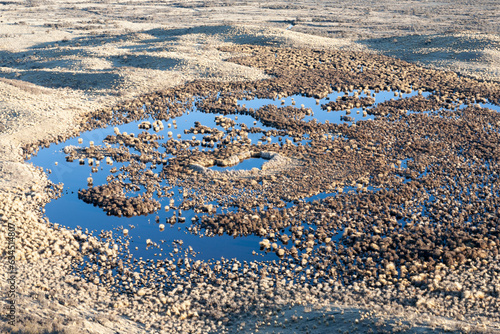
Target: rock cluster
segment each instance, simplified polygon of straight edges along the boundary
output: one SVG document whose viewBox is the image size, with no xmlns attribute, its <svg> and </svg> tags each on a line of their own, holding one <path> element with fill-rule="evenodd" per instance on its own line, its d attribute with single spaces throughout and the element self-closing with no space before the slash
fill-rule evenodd
<svg viewBox="0 0 500 334">
<path fill-rule="evenodd" d="M 140 193 L 137 197 L 126 197 L 123 191 L 124 185 L 119 182 L 111 182 L 105 185 L 97 186 L 79 190 L 78 194 L 78 198 L 82 199 L 84 202 L 92 204 L 101 208 L 108 214 L 120 217 L 122 216 L 129 217 L 141 215 L 146 215 L 154 212 L 160 209 L 161 207 L 160 203 L 156 200 L 147 197 L 143 197 Z"/>
</svg>

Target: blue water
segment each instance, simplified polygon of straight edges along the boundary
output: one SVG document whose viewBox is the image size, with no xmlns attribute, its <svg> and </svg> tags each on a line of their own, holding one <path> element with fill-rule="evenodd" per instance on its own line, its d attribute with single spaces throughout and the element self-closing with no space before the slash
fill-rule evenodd
<svg viewBox="0 0 500 334">
<path fill-rule="evenodd" d="M 225 171 L 246 170 L 251 170 L 252 168 L 256 168 L 261 169 L 262 165 L 266 160 L 262 158 L 249 158 L 237 164 L 237 165 L 225 167 L 215 166 L 209 167 L 209 169 L 222 172 Z"/>
<path fill-rule="evenodd" d="M 85 231 L 115 230 L 115 234 L 121 235 L 123 229 L 128 229 L 130 240 L 130 252 L 136 257 L 161 259 L 168 258 L 173 249 L 172 244 L 173 240 L 183 240 L 185 248 L 191 246 L 199 259 L 237 258 L 239 260 L 252 260 L 263 257 L 254 255 L 252 251 L 258 251 L 261 238 L 256 236 L 236 237 L 227 235 L 211 237 L 204 236 L 203 231 L 193 234 L 192 218 L 196 215 L 193 210 L 185 211 L 180 214 L 175 211 L 177 217 L 185 217 L 185 223 L 177 223 L 170 225 L 166 220 L 174 215 L 174 209 L 165 212 L 164 207 L 170 204 L 170 196 L 159 199 L 162 209 L 155 213 L 146 216 L 124 217 L 109 216 L 100 208 L 84 202 L 78 198 L 78 189 L 88 188 L 87 178 L 92 177 L 94 186 L 107 184 L 107 176 L 121 174 L 120 168 L 128 166 L 128 162 L 122 164 L 115 161 L 109 166 L 103 158 L 98 167 L 95 160 L 93 166 L 89 166 L 86 158 L 81 166 L 77 158 L 72 162 L 67 162 L 63 151 L 66 146 L 87 147 L 92 140 L 95 146 L 105 146 L 104 139 L 109 135 L 115 135 L 113 126 L 82 133 L 78 138 L 70 139 L 63 143 L 53 144 L 48 148 L 40 149 L 38 153 L 29 160 L 32 164 L 50 170 L 49 178 L 55 183 L 64 183 L 63 196 L 48 203 L 45 207 L 45 215 L 54 223 L 71 228 L 81 227 Z M 216 125 L 215 117 L 222 114 L 208 114 L 196 110 L 168 121 L 163 121 L 164 129 L 156 133 L 165 138 L 157 140 L 160 144 L 169 140 L 202 140 L 207 134 L 183 133 L 188 129 L 195 126 L 197 120 L 203 125 L 225 131 L 222 127 Z M 266 160 L 259 158 L 249 158 L 234 166 L 224 168 L 215 166 L 210 169 L 221 171 L 260 168 Z M 134 134 L 135 138 L 141 132 L 155 133 L 152 128 L 148 130 L 139 129 L 139 124 L 146 120 L 153 123 L 154 119 L 150 118 L 117 126 L 120 133 Z M 244 124 L 267 130 L 273 129 L 247 115 L 229 115 L 224 117 L 236 120 L 236 128 Z M 173 192 L 174 206 L 179 206 L 183 199 L 182 188 L 164 184 Z M 163 167 L 147 163 L 145 170 L 150 169 L 155 173 L 159 173 Z M 250 134 L 248 136 L 254 144 L 261 140 L 262 133 Z M 150 239 L 157 245 L 146 247 L 146 239 Z M 134 191 L 126 194 L 126 196 L 134 196 L 139 193 Z M 202 150 L 207 151 L 214 149 L 206 147 L 197 147 Z M 129 147 L 130 153 L 137 155 L 137 151 Z M 266 258 L 275 258 L 275 254 L 267 254 Z M 164 231 L 160 231 L 159 224 L 165 225 Z M 97 172 L 92 172 L 92 167 L 97 167 Z M 278 139 L 273 137 L 272 141 L 277 143 Z M 79 137 L 83 140 L 82 144 L 78 143 Z M 110 173 L 113 168 L 118 170 L 114 173 Z M 113 147 L 118 147 L 118 144 L 109 144 Z M 293 139 L 284 135 L 283 139 Z M 140 192 L 144 190 L 144 186 L 140 186 Z M 168 137 L 168 132 L 172 132 L 172 136 Z M 126 177 L 123 181 L 130 182 Z M 217 212 L 222 212 L 218 207 Z M 167 155 L 167 159 L 172 155 Z"/>
<path fill-rule="evenodd" d="M 345 92 L 332 92 L 326 97 L 318 101 L 314 98 L 300 95 L 294 95 L 277 99 L 261 99 L 257 98 L 250 100 L 245 99 L 238 101 L 238 105 L 248 108 L 252 108 L 256 110 L 267 105 L 274 105 L 278 107 L 284 107 L 291 106 L 297 108 L 301 108 L 304 104 L 304 108 L 308 108 L 312 110 L 312 114 L 306 116 L 301 120 L 305 122 L 315 120 L 321 123 L 327 122 L 338 124 L 344 123 L 349 124 L 364 120 L 372 120 L 376 117 L 368 114 L 364 117 L 363 113 L 363 108 L 356 108 L 350 109 L 350 113 L 346 110 L 338 111 L 331 111 L 323 110 L 321 106 L 337 100 L 337 98 L 344 96 Z M 380 103 L 393 99 L 395 100 L 412 97 L 417 95 L 418 91 L 413 91 L 409 94 L 403 93 L 402 97 L 394 95 L 394 91 L 381 91 L 375 95 L 373 91 L 369 91 L 368 94 L 363 93 L 357 94 L 361 98 L 371 96 L 375 98 L 375 102 L 372 106 L 366 107 L 366 111 L 376 106 Z M 352 122 L 341 119 L 346 116 L 353 118 Z M 425 97 L 431 93 L 425 92 L 421 95 Z M 350 92 L 347 96 L 354 96 L 354 92 Z"/>
<path fill-rule="evenodd" d="M 257 236 L 237 237 L 227 235 L 211 237 L 204 236 L 202 231 L 191 233 L 199 228 L 191 220 L 197 215 L 191 210 L 180 213 L 172 208 L 166 212 L 163 208 L 174 198 L 174 208 L 183 202 L 183 189 L 176 185 L 162 184 L 173 196 L 160 198 L 161 208 L 158 212 L 144 216 L 127 218 L 123 217 L 107 216 L 103 210 L 78 199 L 78 189 L 88 188 L 87 177 L 92 177 L 94 186 L 106 184 L 112 168 L 119 170 L 114 175 L 121 173 L 120 168 L 125 167 L 130 163 L 118 163 L 114 161 L 112 166 L 106 164 L 105 160 L 100 161 L 97 172 L 92 172 L 92 166 L 87 166 L 87 158 L 84 165 L 80 165 L 78 159 L 73 162 L 65 162 L 66 154 L 61 151 L 67 146 L 87 147 L 92 140 L 95 146 L 104 146 L 103 140 L 109 135 L 114 135 L 113 126 L 81 133 L 82 144 L 78 144 L 78 138 L 69 139 L 65 142 L 42 149 L 30 161 L 33 165 L 52 170 L 49 177 L 52 182 L 64 184 L 63 197 L 53 200 L 45 206 L 45 215 L 53 222 L 73 228 L 79 227 L 90 230 L 112 230 L 121 235 L 124 228 L 129 230 L 130 244 L 130 252 L 136 257 L 161 259 L 168 258 L 173 251 L 172 243 L 176 240 L 184 240 L 183 248 L 192 247 L 198 259 L 236 258 L 241 261 L 259 259 L 252 251 L 259 253 L 259 242 L 263 239 Z M 160 146 L 159 151 L 163 150 L 160 144 L 169 140 L 190 141 L 194 139 L 201 141 L 209 134 L 184 132 L 195 126 L 195 122 L 228 133 L 214 121 L 217 115 L 235 120 L 235 129 L 240 129 L 243 124 L 249 127 L 257 127 L 265 131 L 274 129 L 264 125 L 249 115 L 225 115 L 204 113 L 196 109 L 168 121 L 163 121 L 164 129 L 158 132 Z M 334 100 L 345 93 L 334 92 L 317 104 L 315 99 L 297 95 L 284 98 L 284 106 L 292 105 L 292 97 L 295 102 L 295 106 L 300 108 L 301 104 L 312 110 L 312 114 L 305 117 L 303 121 L 309 121 L 315 119 L 319 122 L 345 123 L 339 119 L 343 116 L 353 117 L 355 122 L 375 119 L 369 115 L 365 117 L 361 108 L 351 110 L 350 115 L 344 111 L 325 111 L 320 106 Z M 261 167 L 265 160 L 258 158 L 249 158 L 234 166 L 226 167 L 213 166 L 209 169 L 220 171 L 247 170 Z M 282 106 L 281 99 L 238 100 L 238 105 L 256 109 L 268 104 Z M 120 133 L 134 133 L 136 137 L 141 132 L 155 133 L 153 129 L 145 130 L 137 128 L 142 120 L 118 126 Z M 375 105 L 390 99 L 398 99 L 393 92 L 380 92 L 375 95 Z M 300 200 L 308 203 L 331 196 L 338 196 L 336 192 L 325 192 Z M 264 145 L 267 141 L 263 133 L 248 133 L 253 145 L 261 141 Z M 185 223 L 176 222 L 173 226 L 166 221 L 174 215 L 185 217 Z M 162 165 L 155 166 L 149 163 L 145 165 L 145 170 L 150 169 L 155 173 L 161 172 Z M 134 196 L 144 191 L 144 187 L 139 184 L 139 190 L 127 193 L 126 196 Z M 215 148 L 197 146 L 188 148 L 209 151 Z M 345 187 L 344 193 L 357 193 L 355 188 Z M 146 239 L 151 239 L 157 246 L 146 247 Z M 490 104 L 481 105 L 499 111 L 500 107 Z M 401 170 L 407 168 L 408 158 L 402 161 Z M 295 201 L 286 203 L 287 208 L 299 203 Z M 270 136 L 271 143 L 276 143 L 280 139 Z M 310 140 L 306 137 L 298 143 L 307 144 Z M 271 253 L 263 258 L 276 259 L 275 255 Z M 213 203 L 218 214 L 223 210 Z M 403 98 L 413 96 L 416 92 L 409 94 L 403 94 Z M 283 135 L 281 141 L 294 139 Z M 160 231 L 159 224 L 165 224 L 165 229 Z M 139 153 L 132 148 L 128 148 L 132 154 Z M 304 221 L 306 228 L 315 228 Z M 378 191 L 369 186 L 367 191 Z M 145 119 L 153 123 L 154 119 L 150 118 Z M 131 181 L 124 178 L 125 183 Z M 368 95 L 360 94 L 362 98 Z M 404 177 L 404 182 L 410 181 Z M 166 159 L 173 157 L 169 154 Z M 197 214 L 198 218 L 203 214 Z M 110 146 L 119 147 L 115 144 Z"/>
<path fill-rule="evenodd" d="M 103 145 L 103 140 L 109 135 L 114 135 L 113 126 L 82 133 L 80 137 L 84 141 L 80 145 L 77 138 L 70 139 L 65 142 L 42 149 L 30 161 L 33 165 L 52 170 L 49 177 L 53 183 L 64 183 L 63 196 L 48 203 L 45 207 L 45 214 L 51 222 L 72 228 L 79 226 L 85 229 L 96 231 L 127 228 L 131 237 L 130 251 L 135 257 L 154 258 L 162 258 L 168 256 L 170 245 L 173 240 L 183 240 L 185 245 L 191 245 L 195 252 L 200 253 L 196 256 L 201 259 L 218 259 L 222 257 L 229 258 L 236 257 L 240 260 L 250 260 L 256 258 L 252 254 L 252 250 L 257 249 L 260 238 L 253 236 L 234 238 L 228 235 L 213 237 L 206 237 L 189 233 L 187 229 L 191 224 L 191 219 L 195 214 L 192 210 L 183 212 L 181 216 L 186 218 L 186 224 L 178 223 L 172 226 L 165 219 L 173 216 L 173 209 L 168 212 L 163 211 L 164 206 L 170 204 L 170 198 L 161 198 L 162 209 L 155 214 L 129 218 L 123 217 L 107 216 L 103 210 L 78 199 L 78 189 L 87 188 L 87 177 L 92 176 L 94 186 L 106 184 L 111 169 L 116 167 L 120 173 L 119 169 L 129 163 L 118 163 L 114 161 L 112 166 L 106 164 L 105 160 L 101 160 L 96 173 L 92 173 L 92 166 L 87 166 L 87 158 L 84 165 L 80 165 L 78 159 L 72 162 L 65 162 L 66 155 L 63 151 L 64 147 L 71 145 L 79 147 L 87 147 L 92 140 L 95 146 Z M 215 116 L 223 116 L 218 114 L 208 114 L 196 111 L 174 119 L 177 125 L 176 130 L 172 119 L 164 123 L 164 129 L 157 134 L 166 137 L 160 143 L 170 139 L 167 134 L 171 130 L 174 140 L 191 140 L 193 136 L 198 140 L 202 140 L 206 134 L 185 134 L 184 130 L 194 127 L 194 122 L 199 121 L 204 125 L 224 130 L 215 124 Z M 137 134 L 144 131 L 154 134 L 154 129 L 145 130 L 137 128 L 142 120 L 118 126 L 120 133 Z M 262 161 L 262 159 L 248 159 L 241 163 L 243 168 L 259 167 L 260 162 L 255 165 L 255 160 Z M 176 187 L 170 190 L 174 192 L 175 206 L 179 205 L 182 200 L 182 194 L 178 194 L 180 189 Z M 151 246 L 146 250 L 146 242 L 148 238 L 160 245 L 163 250 Z M 146 163 L 146 168 L 150 168 L 156 173 L 160 172 L 162 166 L 152 166 Z M 256 143 L 263 134 L 249 134 L 249 138 L 253 138 Z M 165 224 L 165 229 L 161 233 L 159 229 L 159 224 Z M 129 148 L 131 153 L 137 153 L 134 149 Z M 146 119 L 152 123 L 153 118 Z M 156 216 L 160 218 L 156 224 Z M 257 126 L 264 127 L 259 122 Z M 208 151 L 210 148 L 201 148 Z M 180 134 L 181 138 L 176 137 Z"/>
</svg>

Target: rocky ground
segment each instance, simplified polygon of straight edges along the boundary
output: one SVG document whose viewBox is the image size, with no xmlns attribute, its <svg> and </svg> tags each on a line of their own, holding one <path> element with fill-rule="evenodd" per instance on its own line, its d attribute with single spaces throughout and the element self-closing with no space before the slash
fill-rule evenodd
<svg viewBox="0 0 500 334">
<path fill-rule="evenodd" d="M 472 107 L 461 112 L 459 120 L 450 119 L 453 104 L 458 101 L 481 102 L 483 98 L 498 102 L 498 29 L 495 2 L 384 2 L 344 4 L 324 1 L 284 2 L 232 2 L 202 1 L 194 3 L 154 2 L 100 3 L 25 1 L 0 3 L 0 152 L 0 212 L 2 245 L 7 245 L 9 225 L 17 230 L 16 246 L 18 323 L 2 328 L 13 332 L 174 332 L 333 332 L 439 331 L 494 332 L 499 328 L 498 302 L 499 280 L 496 198 L 497 182 L 482 177 L 495 176 L 499 123 L 496 113 Z M 407 101 L 411 106 L 422 102 L 424 110 L 441 107 L 450 109 L 433 119 L 397 113 L 409 106 L 388 103 L 373 111 L 381 119 L 354 130 L 336 127 L 352 140 L 347 144 L 333 141 L 327 149 L 337 158 L 358 154 L 356 163 L 344 160 L 352 172 L 348 175 L 331 173 L 336 179 L 316 179 L 312 193 L 328 184 L 366 186 L 362 173 L 372 175 L 379 187 L 399 187 L 396 192 L 380 195 L 358 195 L 358 207 L 338 200 L 283 211 L 265 234 L 272 244 L 271 233 L 278 232 L 281 223 L 295 225 L 286 218 L 309 214 L 319 217 L 347 206 L 358 222 L 336 253 L 327 250 L 329 236 L 294 230 L 298 253 L 287 248 L 279 265 L 226 262 L 211 265 L 187 262 L 152 263 L 117 260 L 116 241 L 105 234 L 94 237 L 60 228 L 44 219 L 40 208 L 60 191 L 40 170 L 22 161 L 39 144 L 62 140 L 96 124 L 87 122 L 89 114 L 100 115 L 102 123 L 133 106 L 134 97 L 160 90 L 164 97 L 176 90 L 193 93 L 196 86 L 187 82 L 203 78 L 207 90 L 234 90 L 233 82 L 256 83 L 255 92 L 277 79 L 290 85 L 270 93 L 283 94 L 296 92 L 322 94 L 320 76 L 339 85 L 385 89 L 386 84 L 401 89 L 420 84 L 423 90 L 437 92 L 437 99 Z M 256 110 L 257 117 L 298 136 L 304 133 L 317 135 L 317 143 L 309 149 L 268 147 L 285 156 L 302 156 L 303 161 L 326 146 L 319 137 L 327 130 L 273 117 L 273 110 Z M 367 220 L 377 208 L 362 203 L 411 202 L 417 189 L 439 192 L 444 186 L 447 198 L 432 203 L 433 212 L 425 218 L 412 216 L 412 203 L 379 213 L 380 220 Z M 210 159 L 226 159 L 241 151 L 235 146 L 231 152 L 220 152 L 218 157 L 197 156 L 193 162 L 179 155 L 178 170 L 167 172 L 194 188 L 210 180 L 200 176 L 184 177 L 183 168 Z M 251 225 L 233 232 L 238 216 L 229 221 L 204 221 L 202 227 L 231 233 L 253 233 L 269 226 Z M 452 70 L 471 78 L 420 68 L 373 54 L 391 55 L 429 67 Z M 343 72 L 362 64 L 373 65 L 373 77 L 358 76 L 355 82 Z M 270 173 L 258 176 L 271 182 L 302 185 L 284 170 L 272 179 Z M 337 66 L 334 73 L 312 61 L 319 50 Z M 465 206 L 462 189 L 482 184 L 477 197 L 468 198 Z M 421 157 L 404 172 L 397 161 L 408 155 Z M 7 247 L 3 251 L 2 291 L 7 290 Z M 409 219 L 405 230 L 391 231 L 394 217 Z M 427 166 L 432 173 L 424 182 L 413 175 Z M 350 263 L 355 257 L 363 260 L 348 268 L 338 266 L 326 276 L 336 262 Z M 388 65 L 408 72 L 381 77 Z M 324 220 L 338 227 L 351 217 L 347 216 Z M 292 165 L 305 171 L 327 166 L 319 158 L 317 166 Z M 391 147 L 392 155 L 380 154 L 380 161 L 369 158 Z M 397 175 L 415 180 L 398 186 Z M 436 141 L 425 142 L 429 129 L 436 134 Z M 372 237 L 379 233 L 392 239 L 386 243 Z M 475 160 L 489 163 L 473 166 L 463 163 Z M 412 239 L 412 234 L 423 237 L 424 246 Z M 311 256 L 307 248 L 311 239 L 316 247 Z M 281 196 L 279 187 L 265 197 Z M 393 165 L 386 174 L 378 164 Z M 284 61 L 276 66 L 275 51 Z M 397 151 L 402 143 L 409 143 L 404 151 Z M 317 277 L 330 277 L 318 285 Z M 154 102 L 157 94 L 144 97 Z M 207 98 L 205 108 L 214 108 Z M 109 274 L 116 267 L 120 275 Z M 385 144 L 377 149 L 375 141 Z M 479 227 L 471 227 L 471 218 Z"/>
</svg>

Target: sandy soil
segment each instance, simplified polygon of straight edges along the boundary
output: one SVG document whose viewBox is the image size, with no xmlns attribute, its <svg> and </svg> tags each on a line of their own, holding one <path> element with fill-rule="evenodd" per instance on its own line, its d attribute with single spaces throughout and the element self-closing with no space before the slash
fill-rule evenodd
<svg viewBox="0 0 500 334">
<path fill-rule="evenodd" d="M 70 239 L 71 232 L 47 227 L 47 223 L 39 220 L 40 208 L 47 200 L 48 183 L 45 173 L 23 162 L 21 145 L 54 138 L 63 133 L 74 133 L 81 115 L 148 92 L 202 78 L 221 80 L 254 80 L 264 78 L 265 74 L 256 69 L 225 62 L 229 55 L 217 50 L 218 46 L 232 44 L 253 44 L 360 50 L 394 56 L 426 66 L 449 70 L 487 80 L 500 81 L 500 9 L 495 0 L 471 1 L 349 1 L 169 1 L 102 1 L 96 2 L 33 0 L 0 1 L 0 219 L 2 223 L 1 244 L 5 245 L 6 221 L 16 221 L 19 234 L 23 236 L 18 245 L 19 278 L 19 297 L 26 307 L 22 317 L 33 322 L 31 329 L 60 328 L 50 324 L 59 318 L 74 319 L 68 327 L 89 332 L 145 332 L 145 328 L 129 319 L 108 317 L 106 311 L 93 308 L 92 298 L 86 296 L 80 305 L 46 305 L 36 298 L 39 293 L 53 289 L 69 289 L 63 273 L 68 264 L 49 255 L 26 259 L 36 246 L 48 248 L 63 237 Z M 445 329 L 460 331 L 493 331 L 484 323 L 464 324 L 459 321 L 419 315 L 413 311 L 399 312 L 381 307 L 364 317 L 366 310 L 338 305 L 313 309 L 292 305 L 275 319 L 243 319 L 227 330 L 232 331 L 260 328 L 259 332 L 303 332 L 328 333 L 336 318 L 335 331 L 352 332 L 407 330 L 418 332 L 441 331 Z M 88 283 L 89 289 L 99 290 L 98 286 Z M 286 321 L 290 326 L 275 327 Z"/>
</svg>

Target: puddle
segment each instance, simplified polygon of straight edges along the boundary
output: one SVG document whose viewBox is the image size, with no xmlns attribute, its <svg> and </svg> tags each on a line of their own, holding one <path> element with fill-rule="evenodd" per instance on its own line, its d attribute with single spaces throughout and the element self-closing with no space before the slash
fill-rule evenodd
<svg viewBox="0 0 500 334">
<path fill-rule="evenodd" d="M 491 109 L 497 112 L 500 112 L 500 106 L 490 103 L 486 102 L 488 103 L 478 103 L 474 105 L 481 107 L 482 108 L 484 108 Z"/>
<path fill-rule="evenodd" d="M 177 223 L 172 225 L 166 222 L 166 218 L 171 218 L 174 214 L 161 210 L 147 216 L 126 217 L 106 216 L 102 209 L 86 203 L 78 198 L 76 191 L 69 189 L 65 186 L 69 193 L 58 199 L 52 201 L 45 206 L 45 213 L 52 223 L 67 223 L 69 228 L 75 228 L 79 226 L 90 231 L 115 230 L 115 235 L 123 235 L 123 229 L 127 229 L 130 240 L 129 251 L 135 257 L 140 257 L 154 259 L 170 258 L 169 253 L 173 253 L 175 248 L 171 244 L 176 240 L 182 240 L 185 247 L 192 247 L 195 258 L 204 260 L 226 258 L 236 258 L 249 261 L 257 258 L 251 254 L 258 247 L 259 237 L 251 236 L 235 238 L 231 236 L 225 235 L 214 237 L 206 237 L 201 233 L 197 234 L 191 233 L 188 229 L 191 225 L 191 219 L 196 215 L 192 210 L 184 211 L 181 216 L 186 218 L 186 223 Z M 147 248 L 146 239 L 151 240 L 156 244 Z M 160 231 L 160 224 L 164 224 L 164 229 Z"/>
<path fill-rule="evenodd" d="M 148 134 L 157 136 L 158 150 L 162 151 L 162 145 L 172 140 L 182 143 L 197 140 L 201 145 L 189 148 L 204 151 L 213 151 L 217 146 L 202 145 L 209 133 L 194 132 L 196 124 L 215 129 L 227 135 L 228 129 L 224 129 L 217 121 L 218 117 L 234 120 L 236 130 L 244 124 L 249 127 L 257 127 L 265 131 L 273 129 L 247 115 L 226 115 L 201 112 L 195 109 L 176 118 L 163 122 L 163 129 L 156 132 L 154 128 L 145 125 L 154 123 L 154 118 L 149 118 L 113 127 L 102 128 L 84 133 L 79 137 L 70 139 L 65 142 L 42 149 L 29 160 L 34 165 L 42 167 L 50 173 L 49 178 L 55 183 L 64 183 L 63 196 L 48 203 L 45 207 L 45 214 L 52 222 L 72 228 L 80 227 L 85 231 L 115 230 L 115 235 L 123 236 L 123 230 L 127 228 L 130 239 L 129 250 L 134 257 L 159 259 L 168 258 L 174 253 L 180 253 L 179 246 L 171 246 L 177 240 L 182 240 L 185 249 L 192 247 L 191 254 L 200 259 L 236 258 L 241 261 L 249 261 L 264 257 L 271 259 L 277 258 L 274 254 L 257 256 L 252 253 L 259 250 L 259 242 L 262 238 L 256 236 L 236 237 L 226 235 L 211 237 L 204 236 L 203 232 L 193 228 L 192 219 L 200 218 L 202 214 L 197 214 L 192 210 L 182 212 L 171 210 L 165 212 L 164 207 L 173 202 L 178 205 L 183 201 L 182 188 L 169 185 L 171 196 L 158 199 L 162 209 L 147 215 L 128 217 L 107 216 L 103 209 L 78 199 L 78 191 L 89 187 L 87 179 L 91 178 L 93 187 L 106 185 L 110 176 L 127 175 L 126 169 L 137 162 L 118 162 L 112 159 L 108 165 L 106 155 L 100 159 L 76 159 L 71 162 L 66 161 L 67 153 L 72 150 L 83 150 L 92 145 L 102 150 L 107 147 L 118 148 L 126 146 L 130 154 L 142 154 L 135 147 L 108 141 L 111 135 L 118 138 L 117 133 L 135 138 Z M 262 158 L 248 158 L 233 166 L 225 167 L 215 166 L 208 168 L 219 172 L 226 171 L 260 169 L 267 160 Z M 124 197 L 129 198 L 144 192 L 146 188 L 141 184 L 132 184 L 126 176 L 122 181 L 131 188 L 125 191 Z M 163 166 L 145 162 L 140 168 L 144 172 L 160 173 Z M 252 143 L 258 144 L 263 138 L 262 133 L 247 133 Z M 168 222 L 176 217 L 184 217 L 183 222 L 177 220 L 174 225 Z M 266 142 L 278 141 L 278 137 L 266 138 Z M 148 238 L 153 242 L 152 246 L 146 247 Z M 282 140 L 293 139 L 283 135 Z M 168 153 L 164 159 L 174 157 Z M 219 207 L 216 213 L 222 213 Z M 165 227 L 160 230 L 160 224 Z"/>
<path fill-rule="evenodd" d="M 180 116 L 158 124 L 153 117 L 113 127 L 103 128 L 84 133 L 80 137 L 40 150 L 29 162 L 50 171 L 50 179 L 55 183 L 64 183 L 63 196 L 45 205 L 45 213 L 52 223 L 67 224 L 69 228 L 80 227 L 84 230 L 114 230 L 116 234 L 123 235 L 123 228 L 128 230 L 130 250 L 134 257 L 161 259 L 169 257 L 173 254 L 181 254 L 177 240 L 183 240 L 183 249 L 187 249 L 199 259 L 236 258 L 241 261 L 260 259 L 253 254 L 259 251 L 259 242 L 263 239 L 257 236 L 237 237 L 226 235 L 211 237 L 205 236 L 203 231 L 199 231 L 196 223 L 205 213 L 196 213 L 192 210 L 180 211 L 174 208 L 181 204 L 187 194 L 177 184 L 167 184 L 165 179 L 159 181 L 164 190 L 163 196 L 153 192 L 152 197 L 160 202 L 161 209 L 138 216 L 127 217 L 107 216 L 103 209 L 78 199 L 79 190 L 88 188 L 89 177 L 94 187 L 105 185 L 113 178 L 128 185 L 123 197 L 130 198 L 148 191 L 147 185 L 130 179 L 126 170 L 133 164 L 137 164 L 139 173 L 150 175 L 160 174 L 163 168 L 162 164 L 131 162 L 117 162 L 106 155 L 106 148 L 125 149 L 132 155 L 141 156 L 147 154 L 135 145 L 130 146 L 124 138 L 133 141 L 146 140 L 157 144 L 156 153 L 162 154 L 163 164 L 168 164 L 168 159 L 174 157 L 173 153 L 164 153 L 169 144 L 181 145 L 188 150 L 215 151 L 220 143 L 263 144 L 288 140 L 295 144 L 306 145 L 310 139 L 295 140 L 287 136 L 275 136 L 264 133 L 275 128 L 266 126 L 249 115 L 225 115 L 214 113 L 204 113 L 194 108 Z M 302 121 L 311 121 L 337 123 L 351 123 L 375 118 L 363 112 L 363 108 L 355 108 L 350 111 L 329 111 L 321 107 L 346 95 L 335 92 L 320 100 L 297 95 L 275 100 L 267 99 L 239 100 L 238 105 L 256 109 L 269 104 L 309 108 L 311 112 L 305 115 Z M 224 167 L 215 165 L 207 168 L 217 172 L 260 169 L 267 160 L 263 158 L 250 157 L 232 166 Z M 371 96 L 376 100 L 367 110 L 386 100 L 415 96 L 417 92 L 402 94 L 382 91 L 376 94 L 372 92 L 358 93 L 360 98 Z M 69 152 L 83 150 L 91 145 L 91 141 L 96 149 L 104 152 L 100 158 L 66 161 Z M 304 199 L 285 203 L 285 209 L 301 203 L 319 201 L 331 196 L 336 196 L 338 192 L 324 192 Z M 246 131 L 245 136 L 235 135 L 237 130 L 259 128 L 260 132 Z M 356 194 L 359 189 L 345 186 L 344 193 Z M 277 259 L 274 253 L 264 255 L 264 259 Z M 221 208 L 213 202 L 215 213 L 222 213 Z M 403 171 L 409 160 L 405 158 L 400 167 Z M 335 232 L 335 240 L 341 238 L 343 232 Z M 378 191 L 368 185 L 366 191 Z M 315 228 L 304 222 L 304 228 Z M 154 244 L 146 247 L 148 238 Z M 402 175 L 405 184 L 410 180 Z M 224 207 L 225 212 L 233 209 Z"/>
<path fill-rule="evenodd" d="M 216 166 L 209 167 L 209 169 L 221 172 L 227 171 L 246 170 L 251 170 L 252 168 L 256 168 L 260 169 L 266 160 L 262 158 L 251 158 L 244 160 L 233 166 L 224 167 Z"/>
<path fill-rule="evenodd" d="M 238 105 L 248 108 L 252 108 L 256 110 L 267 105 L 274 105 L 278 107 L 290 107 L 310 109 L 311 113 L 303 117 L 302 121 L 306 122 L 316 120 L 316 122 L 323 123 L 327 122 L 331 123 L 340 124 L 344 123 L 349 124 L 364 120 L 372 120 L 376 117 L 362 111 L 367 111 L 380 103 L 394 99 L 394 100 L 416 96 L 419 92 L 413 91 L 409 94 L 397 92 L 397 97 L 394 91 L 381 91 L 376 93 L 372 90 L 367 92 L 353 92 L 346 94 L 343 92 L 333 92 L 325 98 L 321 99 L 299 95 L 294 95 L 277 99 L 256 98 L 251 100 L 244 99 L 238 101 Z M 374 104 L 365 108 L 352 108 L 348 110 L 334 111 L 329 111 L 321 107 L 331 102 L 340 101 L 345 96 L 354 97 L 356 93 L 360 99 L 370 97 L 374 98 Z M 427 97 L 431 93 L 425 92 L 421 95 Z"/>
<path fill-rule="evenodd" d="M 443 116 L 442 112 L 447 111 L 452 111 L 461 110 L 465 109 L 469 107 L 474 107 L 474 106 L 486 109 L 490 109 L 497 112 L 500 112 L 500 106 L 490 103 L 486 103 L 464 104 L 459 104 L 455 102 L 451 103 L 452 107 L 451 109 L 447 109 L 441 108 L 435 111 L 420 111 L 408 110 L 406 114 L 408 115 L 413 114 L 421 114 L 438 117 L 443 118 L 457 118 L 460 116 L 452 114 L 447 116 Z M 426 93 L 422 93 L 423 96 L 427 96 Z"/>
</svg>

